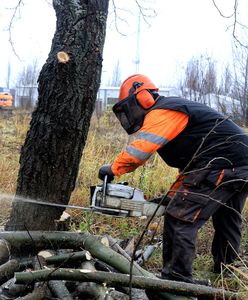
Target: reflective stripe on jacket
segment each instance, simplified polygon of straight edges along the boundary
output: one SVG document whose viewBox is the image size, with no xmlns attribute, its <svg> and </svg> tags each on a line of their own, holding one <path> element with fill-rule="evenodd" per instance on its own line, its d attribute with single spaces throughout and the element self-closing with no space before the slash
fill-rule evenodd
<svg viewBox="0 0 248 300">
<path fill-rule="evenodd" d="M 117 176 L 123 175 L 122 174 L 134 171 L 137 167 L 143 164 L 148 160 L 150 156 L 161 148 L 165 146 L 168 142 L 172 140 L 187 126 L 188 120 L 188 116 L 184 113 L 173 110 L 163 109 L 154 109 L 149 112 L 145 117 L 144 122 L 142 128 L 138 132 L 135 140 L 117 157 L 112 165 L 112 172 Z"/>
</svg>

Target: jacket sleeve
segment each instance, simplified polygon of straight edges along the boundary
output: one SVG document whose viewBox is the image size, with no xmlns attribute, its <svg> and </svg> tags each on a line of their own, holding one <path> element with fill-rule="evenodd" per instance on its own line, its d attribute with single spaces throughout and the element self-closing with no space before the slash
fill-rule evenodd
<svg viewBox="0 0 248 300">
<path fill-rule="evenodd" d="M 154 152 L 155 152 L 177 136 L 186 126 L 188 122 L 188 116 L 184 113 L 171 110 L 157 109 L 153 110 L 146 115 L 142 128 L 138 132 L 135 140 L 123 151 L 120 154 L 115 160 L 111 167 L 114 174 L 117 176 L 134 171 L 137 167 L 144 164 Z"/>
</svg>

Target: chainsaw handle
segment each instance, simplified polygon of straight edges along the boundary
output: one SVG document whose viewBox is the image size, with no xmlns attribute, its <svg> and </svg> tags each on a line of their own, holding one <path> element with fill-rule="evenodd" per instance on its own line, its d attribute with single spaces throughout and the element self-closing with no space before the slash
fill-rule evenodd
<svg viewBox="0 0 248 300">
<path fill-rule="evenodd" d="M 105 203 L 106 194 L 108 179 L 108 175 L 106 175 L 104 176 L 103 185 L 103 189 L 102 193 L 103 199 L 103 203 Z"/>
</svg>

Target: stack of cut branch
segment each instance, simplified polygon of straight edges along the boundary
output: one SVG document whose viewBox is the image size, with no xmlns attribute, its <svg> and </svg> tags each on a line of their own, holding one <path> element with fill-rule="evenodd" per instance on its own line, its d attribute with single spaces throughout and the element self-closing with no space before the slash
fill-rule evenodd
<svg viewBox="0 0 248 300">
<path fill-rule="evenodd" d="M 157 279 L 155 275 L 140 267 L 135 261 L 130 268 L 130 256 L 109 236 L 107 240 L 86 233 L 64 232 L 21 232 L 0 232 L 0 239 L 0 293 L 0 300 L 7 299 L 37 300 L 42 299 L 61 299 L 65 300 L 80 299 L 156 299 L 184 300 L 191 299 L 238 299 L 238 294 L 210 287 Z M 130 279 L 130 269 L 133 270 Z M 138 288 L 139 292 L 135 294 Z"/>
</svg>

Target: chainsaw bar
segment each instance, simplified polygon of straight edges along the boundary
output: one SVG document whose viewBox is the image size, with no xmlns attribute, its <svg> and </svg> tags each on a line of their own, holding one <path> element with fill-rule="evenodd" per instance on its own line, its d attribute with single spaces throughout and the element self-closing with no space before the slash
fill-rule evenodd
<svg viewBox="0 0 248 300">
<path fill-rule="evenodd" d="M 55 203 L 51 202 L 47 202 L 38 200 L 31 199 L 17 196 L 13 197 L 9 195 L 5 194 L 0 194 L 0 200 L 7 198 L 9 199 L 11 197 L 13 202 L 21 202 L 34 204 L 41 205 L 56 207 L 67 208 L 74 209 L 78 209 L 88 211 L 92 211 L 92 208 L 88 207 L 86 207 L 75 205 L 68 205 Z"/>
</svg>

